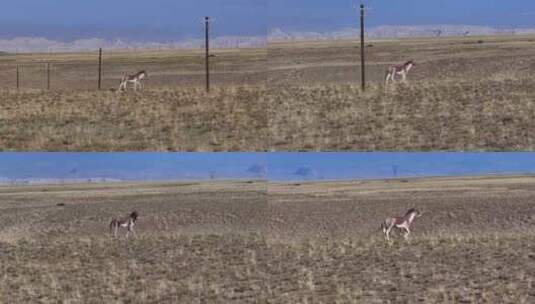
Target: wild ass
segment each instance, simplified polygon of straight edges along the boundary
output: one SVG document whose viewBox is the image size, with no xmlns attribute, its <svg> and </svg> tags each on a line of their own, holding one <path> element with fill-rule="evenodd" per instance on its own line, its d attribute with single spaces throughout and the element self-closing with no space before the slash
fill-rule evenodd
<svg viewBox="0 0 535 304">
<path fill-rule="evenodd" d="M 389 82 L 395 83 L 395 76 L 397 75 L 401 75 L 402 77 L 402 81 L 404 82 L 408 81 L 406 79 L 408 73 L 415 65 L 414 61 L 412 60 L 411 60 L 401 65 L 397 65 L 389 67 L 386 72 L 385 83 L 387 86 Z"/>
<path fill-rule="evenodd" d="M 408 210 L 404 216 L 400 217 L 399 216 L 386 218 L 381 224 L 381 228 L 385 236 L 386 240 L 390 240 L 389 236 L 390 232 L 393 228 L 404 229 L 405 231 L 404 237 L 407 239 L 410 233 L 410 226 L 416 217 L 420 217 L 421 213 L 416 209 L 412 208 Z"/>
<path fill-rule="evenodd" d="M 121 80 L 121 82 L 119 88 L 120 91 L 126 91 L 127 89 L 127 84 L 132 82 L 134 86 L 134 90 L 137 90 L 139 86 L 139 88 L 143 89 L 143 85 L 142 80 L 148 76 L 147 72 L 143 70 L 135 74 L 131 75 L 125 75 Z"/>
<path fill-rule="evenodd" d="M 126 233 L 126 237 L 128 237 L 130 233 L 131 232 L 134 236 L 136 235 L 134 229 L 134 227 L 138 217 L 138 212 L 134 211 L 127 217 L 118 219 L 114 218 L 111 220 L 110 225 L 110 233 L 113 237 L 117 237 L 118 229 L 121 228 L 126 228 L 127 232 Z"/>
</svg>

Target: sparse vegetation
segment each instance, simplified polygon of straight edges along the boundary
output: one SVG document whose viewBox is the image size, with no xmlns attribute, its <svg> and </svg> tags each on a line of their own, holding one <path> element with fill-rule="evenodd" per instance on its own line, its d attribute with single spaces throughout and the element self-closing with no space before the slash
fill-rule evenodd
<svg viewBox="0 0 535 304">
<path fill-rule="evenodd" d="M 364 93 L 360 91 L 358 56 L 354 44 L 346 42 L 275 43 L 269 46 L 268 107 L 268 123 L 272 149 L 281 150 L 402 150 L 419 151 L 442 150 L 510 151 L 535 149 L 535 141 L 530 135 L 535 128 L 532 118 L 535 114 L 532 103 L 535 96 L 531 89 L 534 85 L 530 72 L 535 56 L 533 49 L 534 40 L 529 37 L 488 37 L 485 44 L 479 44 L 476 38 L 406 39 L 387 41 L 374 41 L 374 48 L 367 49 L 369 89 Z M 409 85 L 401 84 L 385 89 L 383 85 L 385 66 L 410 60 L 416 60 L 416 66 L 409 75 Z"/>
<path fill-rule="evenodd" d="M 530 135 L 535 128 L 533 101 L 535 97 L 532 88 L 535 84 L 531 79 L 496 79 L 434 82 L 430 81 L 398 86 L 384 90 L 377 86 L 371 87 L 368 92 L 362 93 L 357 85 L 339 85 L 299 87 L 283 87 L 268 93 L 268 122 L 272 148 L 282 150 L 371 150 L 396 150 L 429 151 L 433 150 L 474 151 L 522 151 L 535 149 L 535 137 Z"/>
<path fill-rule="evenodd" d="M 204 55 L 201 50 L 131 51 L 104 52 L 103 67 L 102 91 L 97 91 L 98 53 L 12 54 L 1 57 L 0 65 L 0 150 L 41 151 L 262 151 L 267 149 L 266 142 L 267 122 L 265 101 L 266 49 L 213 50 L 214 57 L 211 62 L 211 75 L 212 91 L 209 95 L 204 92 Z M 149 73 L 144 82 L 146 91 L 121 94 L 115 91 L 123 74 L 131 74 L 143 69 Z M 42 91 L 46 86 L 45 62 L 51 62 L 51 91 Z M 20 91 L 16 91 L 16 66 L 20 67 Z"/>
<path fill-rule="evenodd" d="M 276 183 L 268 185 L 270 218 L 267 230 L 270 254 L 276 257 L 269 261 L 273 281 L 272 292 L 280 302 L 303 303 L 530 303 L 535 300 L 533 289 L 535 279 L 534 228 L 535 223 L 533 199 L 535 195 L 535 177 L 491 177 L 487 178 L 429 178 L 403 180 L 348 182 L 313 182 L 300 184 Z M 379 228 L 380 221 L 385 217 L 401 213 L 411 207 L 418 207 L 424 214 L 414 222 L 413 232 L 409 241 L 404 241 L 400 235 L 390 243 L 385 241 Z"/>
<path fill-rule="evenodd" d="M 427 151 L 434 150 L 516 151 L 535 149 L 535 142 L 531 134 L 534 128 L 532 64 L 535 59 L 534 40 L 528 36 L 502 37 L 485 37 L 485 44 L 478 43 L 480 37 L 408 39 L 369 41 L 375 46 L 367 50 L 369 87 L 365 93 L 360 92 L 357 49 L 352 41 L 319 42 L 271 43 L 268 49 L 218 50 L 213 63 L 214 93 L 207 95 L 203 93 L 204 76 L 201 50 L 176 51 L 115 52 L 105 57 L 104 88 L 117 87 L 119 78 L 125 73 L 143 69 L 148 70 L 147 91 L 123 95 L 96 91 L 96 54 L 47 54 L 5 55 L 0 61 L 1 83 L 13 89 L 14 67 L 19 62 L 29 63 L 22 79 L 23 87 L 43 88 L 44 81 L 43 60 L 52 62 L 53 69 L 52 84 L 53 92 L 29 90 L 18 92 L 8 89 L 0 91 L 0 134 L 3 141 L 0 146 L 3 150 L 36 150 L 119 151 L 130 150 L 187 151 L 346 150 L 350 151 L 395 150 Z M 400 84 L 387 89 L 382 86 L 385 66 L 414 59 L 417 66 L 410 72 L 408 85 Z"/>
<path fill-rule="evenodd" d="M 147 70 L 148 78 L 144 80 L 147 87 L 153 89 L 164 87 L 204 87 L 204 55 L 203 50 L 198 49 L 190 50 L 170 50 L 112 51 L 104 50 L 102 72 L 102 89 L 118 88 L 121 77 L 126 74 L 132 74 L 140 70 Z M 50 62 L 51 84 L 51 90 L 93 90 L 97 89 L 98 69 L 98 51 L 81 53 L 46 53 L 24 54 L 7 54 L 0 59 L 0 89 L 16 89 L 16 67 L 19 66 L 21 89 L 46 89 L 46 76 L 45 63 Z M 211 61 L 212 83 L 216 86 L 265 86 L 266 72 L 266 49 L 249 49 L 227 49 L 221 50 L 215 49 L 211 52 L 216 56 Z"/>
<path fill-rule="evenodd" d="M 265 139 L 267 130 L 266 109 L 264 98 L 265 87 L 220 87 L 207 94 L 201 88 L 166 88 L 126 93 L 87 91 L 0 91 L 0 146 L 3 150 L 78 151 L 225 151 L 234 150 L 261 151 L 267 149 Z"/>
<path fill-rule="evenodd" d="M 265 283 L 263 279 L 266 272 L 263 255 L 266 251 L 266 243 L 262 234 L 263 221 L 266 217 L 266 187 L 264 182 L 236 182 L 191 183 L 70 185 L 66 186 L 1 186 L 0 217 L 0 268 L 3 274 L 0 280 L 0 303 L 64 302 L 75 303 L 146 303 L 255 302 L 268 295 L 260 293 Z M 110 217 L 128 213 L 136 209 L 140 215 L 137 227 L 138 236 L 127 241 L 123 236 L 113 240 L 107 235 Z"/>
<path fill-rule="evenodd" d="M 105 184 L 0 187 L 0 246 L 2 277 L 0 281 L 0 302 L 15 303 L 42 302 L 114 302 L 259 303 L 377 303 L 381 302 L 466 303 L 532 303 L 535 298 L 534 212 L 535 178 L 515 177 L 409 179 L 384 181 L 285 183 L 245 182 L 216 182 Z M 407 207 L 417 207 L 425 213 L 415 221 L 411 239 L 405 242 L 400 235 L 390 243 L 384 240 L 379 229 L 381 218 L 405 211 Z M 138 236 L 127 241 L 124 236 L 113 240 L 107 234 L 110 217 L 129 213 L 132 209 L 139 212 Z"/>
</svg>

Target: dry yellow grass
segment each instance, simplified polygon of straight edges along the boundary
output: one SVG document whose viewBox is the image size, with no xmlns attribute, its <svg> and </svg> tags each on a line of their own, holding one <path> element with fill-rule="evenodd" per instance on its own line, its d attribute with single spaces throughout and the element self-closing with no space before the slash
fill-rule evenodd
<svg viewBox="0 0 535 304">
<path fill-rule="evenodd" d="M 266 185 L 261 181 L 223 182 L 150 183 L 0 187 L 0 252 L 1 256 L 0 303 L 13 303 L 59 302 L 66 303 L 144 303 L 255 302 L 262 298 L 263 275 L 267 272 L 261 258 L 266 246 L 262 234 L 262 230 L 266 207 Z M 118 239 L 108 237 L 108 225 L 111 218 L 127 214 L 136 209 L 140 215 L 136 228 L 137 236 L 126 241 L 123 230 Z"/>
<path fill-rule="evenodd" d="M 534 228 L 535 222 L 533 200 L 535 196 L 535 177 L 513 177 L 408 179 L 344 182 L 274 183 L 268 184 L 268 192 L 270 220 L 267 226 L 268 243 L 274 257 L 269 262 L 273 283 L 270 287 L 278 302 L 306 303 L 532 303 L 535 299 L 533 290 L 535 279 Z M 424 214 L 413 223 L 411 239 L 406 241 L 398 234 L 391 243 L 384 240 L 378 225 L 384 218 L 402 213 L 411 207 L 419 208 Z"/>
<path fill-rule="evenodd" d="M 262 151 L 267 149 L 265 137 L 267 132 L 266 109 L 264 98 L 265 87 L 220 87 L 207 94 L 200 88 L 165 88 L 125 93 L 90 91 L 54 91 L 50 92 L 36 91 L 0 91 L 0 146 L 3 150 L 36 151 L 147 151 Z"/>
<path fill-rule="evenodd" d="M 268 125 L 272 148 L 282 150 L 311 150 L 322 151 L 357 150 L 372 151 L 399 150 L 422 151 L 442 150 L 461 151 L 523 151 L 535 149 L 535 138 L 531 135 L 535 129 L 533 100 L 535 95 L 531 89 L 535 82 L 528 78 L 445 81 L 423 81 L 384 90 L 376 85 L 363 94 L 357 85 L 338 85 L 282 88 L 268 92 Z"/>
<path fill-rule="evenodd" d="M 209 95 L 204 92 L 204 54 L 199 50 L 152 51 L 104 51 L 102 91 L 97 91 L 97 53 L 8 54 L 0 57 L 0 150 L 37 151 L 226 151 L 233 150 L 262 151 L 267 149 L 265 142 L 267 124 L 264 98 L 266 73 L 266 49 L 229 49 L 225 50 L 214 50 L 211 62 L 211 74 L 212 91 Z M 149 76 L 144 81 L 146 89 L 142 92 L 116 93 L 121 77 L 145 69 Z M 51 91 L 41 90 L 46 88 L 45 62 L 51 62 Z M 15 90 L 16 66 L 20 66 L 20 91 Z"/>
<path fill-rule="evenodd" d="M 102 89 L 118 88 L 121 77 L 126 74 L 133 74 L 140 70 L 145 70 L 149 73 L 145 83 L 148 88 L 154 88 L 174 86 L 179 87 L 204 87 L 204 54 L 202 50 L 170 50 L 110 51 L 104 50 L 102 72 Z M 98 52 L 88 52 L 86 53 L 60 53 L 10 54 L 0 57 L 0 88 L 11 89 L 16 88 L 16 66 L 19 66 L 21 87 L 27 89 L 46 89 L 46 62 L 50 63 L 51 75 L 50 79 L 51 89 L 56 90 L 93 90 L 97 89 L 98 69 Z M 266 75 L 266 49 L 237 49 L 213 50 L 211 62 L 212 83 L 217 86 L 265 85 Z"/>
<path fill-rule="evenodd" d="M 268 51 L 269 72 L 268 79 L 268 123 L 272 149 L 281 150 L 403 150 L 418 151 L 441 150 L 501 151 L 534 150 L 535 144 L 532 134 L 534 129 L 533 84 L 531 72 L 535 58 L 533 37 L 475 37 L 471 38 L 426 39 L 406 39 L 390 41 L 371 41 L 368 50 L 368 92 L 361 93 L 359 83 L 358 49 L 350 42 L 328 42 L 271 44 Z M 398 85 L 385 89 L 382 84 L 386 66 L 403 62 L 410 59 L 416 60 L 416 67 L 410 72 L 408 85 Z"/>
<path fill-rule="evenodd" d="M 43 88 L 42 62 L 51 61 L 54 67 L 52 83 L 53 92 L 35 91 L 14 92 L 7 90 L 0 91 L 0 131 L 5 139 L 0 148 L 4 150 L 77 150 L 84 151 L 165 150 L 182 151 L 349 150 L 353 151 L 388 150 L 427 151 L 432 150 L 511 151 L 535 149 L 533 134 L 535 113 L 531 102 L 534 97 L 531 73 L 535 59 L 535 38 L 528 36 L 431 39 L 411 39 L 371 41 L 367 50 L 369 90 L 363 94 L 358 87 L 359 78 L 358 50 L 352 41 L 295 43 L 271 43 L 267 49 L 216 50 L 213 65 L 215 92 L 208 97 L 202 92 L 204 76 L 202 54 L 199 50 L 172 51 L 117 52 L 106 56 L 104 88 L 117 87 L 121 74 L 142 69 L 148 70 L 147 91 L 139 94 L 133 93 L 120 98 L 109 92 L 96 92 L 95 54 L 49 54 L 5 55 L 0 60 L 0 72 L 6 79 L 0 81 L 13 88 L 13 66 L 22 62 L 32 63 L 29 78 L 23 79 L 23 86 Z M 410 83 L 385 89 L 382 85 L 385 66 L 415 58 L 417 65 L 409 76 Z M 72 107 L 83 110 L 79 116 L 71 117 Z"/>
<path fill-rule="evenodd" d="M 528 176 L 511 177 L 435 178 L 338 182 L 292 183 L 270 183 L 249 181 L 18 186 L 0 187 L 0 268 L 4 274 L 0 279 L 0 302 L 13 303 L 46 302 L 105 303 L 229 303 L 415 303 L 532 303 L 535 299 L 534 216 L 535 178 Z M 425 214 L 414 222 L 412 238 L 407 242 L 397 235 L 390 244 L 383 240 L 378 226 L 383 217 L 403 212 L 408 207 L 419 207 Z M 107 236 L 110 217 L 128 213 L 134 209 L 140 213 L 136 238 L 112 240 Z"/>
</svg>

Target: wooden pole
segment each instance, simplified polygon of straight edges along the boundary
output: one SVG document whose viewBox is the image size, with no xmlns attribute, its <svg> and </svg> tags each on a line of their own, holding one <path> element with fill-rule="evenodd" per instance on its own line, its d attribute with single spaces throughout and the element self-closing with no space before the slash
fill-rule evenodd
<svg viewBox="0 0 535 304">
<path fill-rule="evenodd" d="M 48 61 L 46 65 L 47 82 L 47 90 L 50 90 L 50 64 Z"/>
<path fill-rule="evenodd" d="M 361 87 L 364 92 L 365 90 L 365 83 L 366 85 L 365 76 L 365 38 L 364 17 L 365 9 L 364 11 L 364 6 L 362 3 L 360 6 L 360 19 L 361 39 Z"/>
<path fill-rule="evenodd" d="M 17 64 L 16 69 L 16 87 L 18 91 L 20 87 L 20 74 L 19 67 Z"/>
<path fill-rule="evenodd" d="M 205 58 L 206 88 L 206 92 L 210 92 L 210 80 L 209 59 L 209 23 L 210 19 L 207 15 L 205 18 Z"/>
<path fill-rule="evenodd" d="M 102 48 L 99 48 L 99 56 L 98 73 L 98 90 L 101 90 L 101 83 L 102 65 Z"/>
</svg>

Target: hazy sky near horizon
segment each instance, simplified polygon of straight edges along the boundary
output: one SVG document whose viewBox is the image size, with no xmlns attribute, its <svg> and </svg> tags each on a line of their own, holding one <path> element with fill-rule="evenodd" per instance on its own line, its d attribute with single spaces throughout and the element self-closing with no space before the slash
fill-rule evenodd
<svg viewBox="0 0 535 304">
<path fill-rule="evenodd" d="M 525 0 L 399 0 L 335 0 L 331 1 L 317 0 L 269 0 L 269 8 L 270 14 L 268 23 L 285 29 L 294 30 L 328 31 L 348 27 L 356 27 L 358 23 L 358 5 L 363 2 L 366 7 L 371 9 L 367 12 L 367 25 L 371 27 L 382 25 L 413 25 L 446 24 L 479 25 L 497 27 L 524 27 L 535 26 L 535 1 Z"/>
<path fill-rule="evenodd" d="M 0 13 L 0 38 L 11 38 L 21 36 L 43 37 L 67 41 L 76 39 L 98 37 L 110 39 L 124 39 L 149 41 L 178 40 L 202 36 L 202 17 L 208 15 L 214 17 L 213 36 L 232 35 L 265 35 L 267 30 L 273 28 L 301 31 L 329 31 L 356 25 L 358 13 L 353 7 L 361 2 L 354 0 L 178 0 L 93 0 L 89 1 L 75 0 L 17 0 L 15 1 L 3 1 Z M 484 25 L 502 27 L 524 27 L 535 26 L 535 1 L 521 0 L 383 0 L 363 0 L 365 4 L 372 8 L 367 17 L 369 26 L 386 25 L 452 24 Z"/>
<path fill-rule="evenodd" d="M 129 180 L 176 180 L 209 179 L 212 174 L 217 179 L 252 178 L 267 178 L 271 180 L 323 180 L 437 176 L 478 175 L 495 174 L 535 174 L 535 153 L 314 153 L 309 153 L 0 153 L 0 178 L 83 178 L 102 177 Z"/>
<path fill-rule="evenodd" d="M 266 0 L 127 0 L 24 0 L 3 2 L 0 12 L 0 38 L 23 36 L 43 37 L 61 40 L 70 40 L 97 37 L 112 39 L 120 38 L 134 40 L 155 41 L 170 40 L 175 41 L 190 38 L 203 37 L 204 16 L 210 16 L 213 20 L 212 32 L 213 36 L 232 35 L 246 36 L 255 35 L 266 35 Z"/>
</svg>

